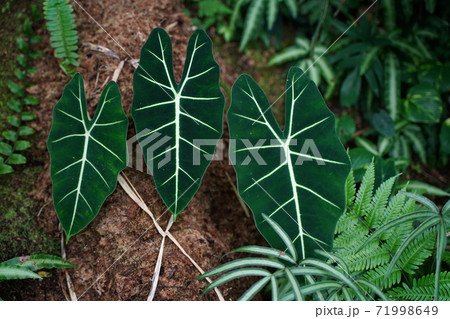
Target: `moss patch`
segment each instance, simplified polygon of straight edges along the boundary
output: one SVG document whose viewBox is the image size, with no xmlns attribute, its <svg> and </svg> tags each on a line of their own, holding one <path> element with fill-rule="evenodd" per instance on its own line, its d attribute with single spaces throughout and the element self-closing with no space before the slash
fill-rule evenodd
<svg viewBox="0 0 450 319">
<path fill-rule="evenodd" d="M 59 254 L 59 244 L 57 239 L 53 238 L 41 228 L 37 221 L 37 215 L 40 208 L 30 197 L 35 178 L 43 169 L 39 166 L 25 168 L 21 171 L 17 171 L 7 176 L 0 176 L 0 182 L 2 186 L 0 188 L 0 218 L 0 262 L 16 256 L 27 255 L 37 253 Z"/>
</svg>

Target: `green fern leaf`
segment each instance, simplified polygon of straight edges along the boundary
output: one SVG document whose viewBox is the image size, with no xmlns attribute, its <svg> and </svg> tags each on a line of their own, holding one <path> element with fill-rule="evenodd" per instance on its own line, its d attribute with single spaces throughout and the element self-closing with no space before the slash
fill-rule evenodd
<svg viewBox="0 0 450 319">
<path fill-rule="evenodd" d="M 396 284 L 400 283 L 401 277 L 401 272 L 396 266 L 387 278 L 385 278 L 385 275 L 389 264 L 384 264 L 370 270 L 363 275 L 363 278 L 374 284 L 378 287 L 383 288 L 389 288 Z"/>
<path fill-rule="evenodd" d="M 346 261 L 351 271 L 362 271 L 372 269 L 380 265 L 383 265 L 389 262 L 391 256 L 387 250 L 383 247 L 379 246 L 375 241 L 373 246 L 369 245 L 364 249 L 359 251 L 356 253 L 349 256 L 349 260 Z"/>
<path fill-rule="evenodd" d="M 434 294 L 435 274 L 433 273 L 424 276 L 418 279 L 414 279 L 411 287 L 404 283 L 401 287 L 396 287 L 389 291 L 388 294 L 393 300 L 399 300 L 406 301 L 404 300 L 417 301 L 432 301 Z M 450 301 L 450 272 L 445 271 L 440 273 L 439 278 L 439 301 Z"/>
<path fill-rule="evenodd" d="M 353 203 L 355 199 L 356 189 L 355 180 L 353 172 L 353 170 L 351 170 L 348 177 L 347 178 L 345 187 L 346 191 L 346 200 L 347 206 L 351 206 Z"/>
<path fill-rule="evenodd" d="M 406 198 L 403 194 L 399 193 L 394 196 L 393 196 L 389 202 L 387 207 L 383 212 L 381 215 L 381 219 L 383 222 L 387 222 L 393 220 L 398 217 L 403 213 L 403 212 L 406 214 L 411 212 L 405 212 L 403 211 L 406 199 Z M 392 232 L 392 230 L 388 230 L 379 237 L 382 239 L 389 239 Z"/>
<path fill-rule="evenodd" d="M 358 221 L 356 216 L 356 223 L 351 226 L 344 232 L 335 238 L 333 245 L 337 248 L 342 248 L 346 250 L 352 250 L 348 247 L 355 247 L 352 251 L 356 251 L 360 247 L 362 242 L 367 238 L 368 233 L 368 229 Z"/>
<path fill-rule="evenodd" d="M 70 69 L 70 65 L 75 66 L 79 66 L 79 63 L 76 59 L 80 56 L 75 52 L 78 48 L 77 44 L 78 40 L 77 32 L 75 29 L 75 19 L 72 6 L 69 4 L 69 0 L 45 0 L 44 5 L 45 18 L 48 20 L 47 25 L 47 29 L 49 30 L 51 37 L 50 36 L 51 45 L 55 50 L 56 57 L 64 61 L 60 63 L 68 72 L 68 74 L 74 74 L 74 71 Z"/>
<path fill-rule="evenodd" d="M 403 253 L 400 258 L 399 265 L 402 270 L 410 274 L 414 274 L 416 269 L 418 269 L 420 265 L 422 265 L 425 260 L 432 255 L 432 251 L 435 245 L 436 237 L 436 228 L 434 227 L 425 232 L 421 235 L 409 245 Z"/>
<path fill-rule="evenodd" d="M 351 210 L 347 209 L 345 213 L 342 215 L 338 221 L 335 232 L 336 235 L 341 233 L 347 230 L 352 229 L 355 225 L 359 223 L 358 215 L 357 217 Z"/>
<path fill-rule="evenodd" d="M 367 212 L 366 222 L 369 227 L 373 229 L 374 228 L 381 225 L 383 223 L 387 220 L 382 219 L 387 203 L 392 191 L 392 188 L 395 182 L 396 177 L 392 177 L 386 181 L 381 184 L 376 191 L 375 195 L 372 200 L 368 211 Z"/>
<path fill-rule="evenodd" d="M 443 259 L 443 261 L 449 265 L 450 265 L 450 252 L 448 251 L 444 254 Z"/>
<path fill-rule="evenodd" d="M 375 176 L 374 165 L 372 162 L 371 165 L 367 168 L 366 172 L 363 177 L 362 182 L 360 186 L 356 195 L 356 198 L 354 206 L 354 211 L 358 216 L 362 216 L 366 212 L 369 207 L 372 196 L 373 188 L 374 188 Z"/>
</svg>

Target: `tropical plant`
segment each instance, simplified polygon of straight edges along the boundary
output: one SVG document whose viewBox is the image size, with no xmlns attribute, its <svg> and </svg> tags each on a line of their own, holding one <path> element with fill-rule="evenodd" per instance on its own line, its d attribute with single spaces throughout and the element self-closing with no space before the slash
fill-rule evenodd
<svg viewBox="0 0 450 319">
<path fill-rule="evenodd" d="M 62 59 L 60 65 L 68 75 L 73 76 L 75 73 L 71 66 L 77 67 L 80 63 L 76 60 L 79 56 L 76 52 L 78 48 L 77 44 L 78 40 L 78 35 L 75 26 L 75 17 L 73 13 L 73 8 L 69 1 L 70 0 L 45 0 L 43 6 L 45 18 L 47 21 L 47 28 L 50 33 L 51 46 L 55 49 L 55 54 L 58 59 Z"/>
<path fill-rule="evenodd" d="M 41 52 L 33 51 L 32 45 L 41 41 L 41 37 L 34 35 L 31 19 L 27 18 L 23 21 L 22 30 L 23 36 L 16 37 L 16 43 L 20 53 L 17 55 L 17 68 L 14 70 L 15 80 L 7 83 L 9 89 L 13 96 L 7 103 L 8 109 L 14 113 L 6 117 L 10 127 L 2 132 L 3 139 L 0 143 L 0 174 L 7 174 L 13 172 L 14 170 L 12 165 L 16 165 L 25 164 L 27 160 L 25 156 L 19 153 L 31 147 L 31 143 L 25 139 L 34 133 L 34 129 L 26 125 L 26 122 L 35 119 L 35 115 L 31 112 L 24 110 L 25 107 L 39 104 L 39 99 L 33 96 L 26 94 L 26 87 L 30 85 L 27 79 L 29 75 L 38 72 L 35 68 L 30 65 L 31 60 L 37 59 L 41 56 Z"/>
<path fill-rule="evenodd" d="M 410 232 L 405 232 L 407 236 L 401 240 L 386 270 L 385 279 L 395 272 L 396 268 L 408 272 L 407 265 L 402 265 L 405 259 L 411 262 L 410 270 L 418 267 L 421 263 L 419 260 L 429 255 L 428 250 L 436 247 L 435 256 L 434 290 L 433 299 L 437 301 L 441 297 L 445 300 L 450 299 L 450 288 L 444 277 L 444 284 L 446 289 L 441 290 L 440 281 L 442 261 L 446 250 L 447 242 L 447 232 L 450 227 L 450 199 L 444 206 L 440 212 L 438 208 L 433 202 L 422 196 L 411 193 L 402 192 L 402 194 L 423 205 L 423 209 L 404 214 L 381 225 L 377 230 L 371 233 L 362 247 L 367 247 L 372 241 L 381 239 L 381 235 L 388 232 L 392 238 L 396 236 L 392 233 L 397 225 L 402 227 L 413 222 L 421 223 Z M 444 292 L 445 296 L 440 296 L 440 292 Z M 380 191 L 380 199 L 384 193 Z M 415 255 L 410 254 L 415 250 Z M 446 273 L 442 274 L 445 278 Z M 386 238 L 386 242 L 390 240 Z M 378 196 L 375 195 L 374 199 Z"/>
<path fill-rule="evenodd" d="M 162 28 L 155 28 L 142 49 L 139 67 L 136 71 L 133 79 L 134 93 L 131 113 L 137 129 L 137 138 L 142 149 L 146 163 L 152 174 L 158 191 L 169 210 L 173 213 L 174 218 L 185 208 L 198 189 L 205 171 L 212 159 L 218 139 L 222 136 L 224 97 L 220 90 L 219 83 L 220 68 L 213 58 L 211 40 L 203 30 L 197 30 L 191 37 L 188 44 L 186 61 L 182 78 L 180 83 L 176 83 L 172 69 L 172 48 L 169 36 Z"/>
<path fill-rule="evenodd" d="M 377 26 L 376 22 L 363 17 L 360 24 L 348 29 L 348 25 L 334 19 L 332 23 L 341 33 L 346 31 L 346 38 L 332 49 L 335 53 L 329 58 L 339 78 L 343 77 L 340 93 L 340 101 L 342 106 L 354 105 L 360 108 L 364 117 L 373 129 L 366 131 L 365 136 L 378 141 L 378 147 L 391 156 L 405 162 L 407 167 L 412 161 L 412 152 L 416 153 L 422 163 L 446 163 L 447 159 L 445 153 L 439 152 L 439 129 L 427 124 L 439 124 L 444 114 L 444 95 L 448 93 L 449 79 L 443 75 L 448 68 L 447 64 L 429 62 L 433 58 L 439 60 L 439 56 L 435 58 L 428 48 L 427 42 L 435 38 L 433 28 L 421 28 L 417 22 L 411 27 L 404 28 L 399 22 L 402 18 L 396 12 L 396 5 L 394 1 L 384 1 L 382 7 L 384 11 L 384 30 Z M 412 10 L 413 2 L 408 2 L 405 6 Z M 431 145 L 427 146 L 426 140 L 431 141 Z"/>
<path fill-rule="evenodd" d="M 53 184 L 53 201 L 60 221 L 68 239 L 88 225 L 97 214 L 106 197 L 112 193 L 117 185 L 117 174 L 127 166 L 126 138 L 128 126 L 128 120 L 123 111 L 119 89 L 116 83 L 111 81 L 102 92 L 94 118 L 90 120 L 87 110 L 83 77 L 77 73 L 67 85 L 60 100 L 55 106 L 53 112 L 53 122 L 47 144 L 51 159 L 51 176 Z"/>
<path fill-rule="evenodd" d="M 384 300 L 389 300 L 382 291 L 367 280 L 349 275 L 348 267 L 338 258 L 323 250 L 317 250 L 315 254 L 323 259 L 330 259 L 328 263 L 320 259 L 310 258 L 300 260 L 293 245 L 294 240 L 274 221 L 264 214 L 264 219 L 269 225 L 273 231 L 287 247 L 285 251 L 259 246 L 247 246 L 236 249 L 229 253 L 242 252 L 265 256 L 265 258 L 257 257 L 251 257 L 234 260 L 205 273 L 197 279 L 201 279 L 227 272 L 206 287 L 203 294 L 216 287 L 235 279 L 248 276 L 262 277 L 245 292 L 238 300 L 244 301 L 251 299 L 266 286 L 270 287 L 272 301 L 307 300 L 335 301 L 340 300 L 373 300 L 377 295 Z M 273 269 L 272 273 L 265 268 Z M 335 266 L 329 263 L 336 263 Z"/>
<path fill-rule="evenodd" d="M 339 220 L 335 231 L 334 246 L 332 252 L 318 251 L 316 255 L 326 258 L 327 262 L 310 258 L 298 262 L 292 240 L 281 226 L 266 216 L 263 216 L 287 247 L 284 251 L 266 247 L 248 246 L 231 251 L 263 255 L 270 258 L 246 258 L 234 260 L 205 273 L 199 279 L 228 272 L 208 285 L 205 292 L 228 281 L 245 276 L 257 276 L 263 277 L 241 296 L 240 300 L 249 300 L 266 286 L 270 289 L 272 300 L 373 300 L 378 297 L 384 300 L 390 298 L 401 300 L 450 300 L 450 285 L 447 272 L 440 269 L 442 261 L 448 262 L 448 251 L 444 255 L 446 243 L 445 229 L 449 227 L 450 200 L 440 212 L 432 202 L 423 197 L 414 194 L 401 192 L 393 195 L 396 177 L 391 178 L 381 184 L 374 193 L 375 175 L 375 165 L 371 164 L 365 174 L 357 192 L 352 171 L 346 181 L 347 209 Z M 435 273 L 427 273 L 428 264 L 433 256 L 437 259 Z M 417 210 L 416 200 L 425 205 L 426 210 Z M 258 267 L 264 267 L 275 270 L 271 271 Z M 421 224 L 416 226 L 416 220 L 420 220 Z"/>
<path fill-rule="evenodd" d="M 217 141 L 222 134 L 224 98 L 218 85 L 219 67 L 213 58 L 211 41 L 204 31 L 199 30 L 194 33 L 189 42 L 184 75 L 180 83 L 176 83 L 172 71 L 172 55 L 170 38 L 163 29 L 158 28 L 153 30 L 142 50 L 139 66 L 134 75 L 134 92 L 132 114 L 138 131 L 137 138 L 143 150 L 147 165 L 153 175 L 157 189 L 168 208 L 175 217 L 183 210 L 199 188 L 204 172 L 212 159 Z M 87 112 L 83 78 L 77 73 L 66 86 L 60 100 L 55 106 L 53 113 L 53 123 L 47 143 L 51 159 L 51 174 L 53 185 L 53 201 L 59 218 L 68 240 L 87 226 L 96 216 L 104 201 L 115 190 L 118 173 L 127 166 L 126 140 L 128 121 L 123 111 L 119 89 L 115 82 L 110 82 L 102 92 L 94 118 L 90 119 Z M 158 161 L 164 154 L 167 160 L 163 165 Z"/>
<path fill-rule="evenodd" d="M 224 2 L 220 0 L 192 0 L 186 2 L 191 2 L 198 6 L 197 16 L 192 16 L 191 20 L 193 24 L 199 27 L 199 28 L 206 29 L 213 25 L 215 25 L 220 33 L 225 26 L 225 18 L 231 15 L 233 11 L 232 11 L 228 5 L 229 0 Z M 186 12 L 189 16 L 192 13 L 188 10 Z"/>
<path fill-rule="evenodd" d="M 313 81 L 306 77 L 301 69 L 292 66 L 287 77 L 285 107 L 286 111 L 284 131 L 276 121 L 264 92 L 250 76 L 244 74 L 233 84 L 231 105 L 227 115 L 230 137 L 236 143 L 229 150 L 237 176 L 239 193 L 253 212 L 257 227 L 272 247 L 285 251 L 285 245 L 264 220 L 262 215 L 266 214 L 283 228 L 286 233 L 294 240 L 294 245 L 300 259 L 312 256 L 318 242 L 326 249 L 331 249 L 334 227 L 345 206 L 345 196 L 343 187 L 350 168 L 348 157 L 336 134 L 333 114 L 329 111 Z M 318 214 L 324 217 L 318 219 Z M 251 160 L 252 155 L 256 160 Z"/>
<path fill-rule="evenodd" d="M 66 260 L 56 256 L 39 254 L 36 255 L 17 257 L 11 259 L 0 263 L 0 281 L 16 279 L 41 279 L 47 276 L 46 272 L 38 271 L 42 269 L 61 268 L 76 268 L 76 266 Z"/>
<path fill-rule="evenodd" d="M 214 7 L 214 11 L 219 10 L 221 15 L 212 18 L 210 13 L 206 14 L 207 18 L 203 19 L 202 26 L 206 25 L 217 24 L 218 32 L 223 35 L 226 42 L 231 41 L 235 36 L 240 40 L 240 50 L 244 50 L 251 41 L 262 38 L 268 46 L 270 35 L 276 35 L 279 43 L 282 30 L 280 21 L 284 18 L 292 19 L 296 19 L 298 10 L 298 2 L 293 0 L 249 0 L 225 1 L 225 5 L 222 1 L 212 0 L 199 2 L 200 9 L 198 16 L 202 18 L 205 6 Z M 223 16 L 229 16 L 229 23 L 223 22 Z M 244 12 L 245 17 L 242 17 L 242 12 Z"/>
<path fill-rule="evenodd" d="M 336 85 L 336 81 L 334 72 L 326 57 L 323 56 L 326 51 L 326 47 L 319 45 L 312 46 L 309 40 L 303 37 L 297 37 L 295 40 L 295 45 L 288 47 L 279 53 L 274 55 L 270 60 L 268 64 L 270 66 L 277 65 L 295 60 L 298 67 L 305 71 L 310 79 L 314 81 L 317 86 L 320 86 L 322 78 L 327 82 L 327 89 L 323 97 L 327 99 L 331 96 Z"/>
</svg>

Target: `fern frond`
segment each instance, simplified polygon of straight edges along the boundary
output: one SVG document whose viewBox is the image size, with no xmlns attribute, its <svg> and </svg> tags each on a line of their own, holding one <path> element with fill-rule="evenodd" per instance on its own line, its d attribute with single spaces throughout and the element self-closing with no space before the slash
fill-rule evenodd
<svg viewBox="0 0 450 319">
<path fill-rule="evenodd" d="M 341 248 L 349 251 L 349 247 L 355 247 L 355 250 L 359 248 L 362 242 L 366 239 L 368 234 L 368 230 L 365 226 L 358 222 L 352 225 L 344 232 L 336 237 L 333 244 L 337 249 Z"/>
<path fill-rule="evenodd" d="M 350 210 L 348 208 L 340 218 L 336 226 L 335 234 L 337 235 L 343 232 L 353 228 L 355 225 L 359 223 L 359 218 Z"/>
<path fill-rule="evenodd" d="M 347 178 L 345 187 L 346 195 L 346 200 L 347 206 L 351 206 L 353 203 L 355 199 L 356 189 L 355 180 L 353 170 L 351 170 Z"/>
<path fill-rule="evenodd" d="M 374 242 L 376 244 L 370 247 L 370 245 L 354 254 L 350 255 L 346 261 L 351 271 L 362 271 L 372 269 L 380 265 L 388 263 L 391 257 L 388 251 Z"/>
<path fill-rule="evenodd" d="M 399 193 L 396 194 L 396 195 L 392 197 L 388 204 L 386 209 L 383 212 L 382 217 L 381 217 L 384 222 L 388 222 L 398 217 L 402 214 L 406 214 L 411 212 L 407 211 L 409 212 L 404 211 L 405 201 L 406 203 L 406 198 L 403 194 Z M 382 239 L 389 239 L 391 235 L 392 233 L 393 235 L 393 230 L 388 230 L 379 237 Z"/>
<path fill-rule="evenodd" d="M 443 261 L 449 265 L 450 265 L 450 252 L 448 251 L 444 254 L 443 259 Z"/>
<path fill-rule="evenodd" d="M 403 253 L 400 258 L 399 265 L 402 270 L 410 274 L 415 274 L 414 270 L 418 269 L 420 265 L 422 265 L 425 260 L 432 255 L 432 251 L 435 245 L 436 237 L 436 228 L 434 227 L 426 231 L 410 244 Z"/>
<path fill-rule="evenodd" d="M 396 287 L 389 291 L 388 294 L 393 300 L 399 300 L 406 301 L 404 300 L 417 301 L 429 301 L 433 300 L 434 292 L 434 288 L 435 274 L 431 273 L 413 281 L 412 287 L 410 287 L 404 283 L 402 287 Z M 440 273 L 439 280 L 439 301 L 450 301 L 450 272 L 445 271 Z"/>
<path fill-rule="evenodd" d="M 397 266 L 393 270 L 390 274 L 386 279 L 385 276 L 388 266 L 388 264 L 384 264 L 370 270 L 363 275 L 363 278 L 373 283 L 378 287 L 383 288 L 389 288 L 396 284 L 400 283 L 401 277 L 401 273 Z"/>
<path fill-rule="evenodd" d="M 69 73 L 74 72 L 69 66 L 79 66 L 79 63 L 76 59 L 80 56 L 75 52 L 78 48 L 77 44 L 78 40 L 78 35 L 75 29 L 75 19 L 72 6 L 69 4 L 69 0 L 46 0 L 44 3 L 44 7 L 45 17 L 47 21 L 47 29 L 49 30 L 51 37 L 50 36 L 51 45 L 55 50 L 56 57 L 60 59 L 64 59 L 61 64 Z"/>
<path fill-rule="evenodd" d="M 372 196 L 373 188 L 374 188 L 375 176 L 374 165 L 373 163 L 367 168 L 366 172 L 363 177 L 361 184 L 356 195 L 356 198 L 353 209 L 354 209 L 354 213 L 360 216 L 364 215 L 369 207 Z"/>
<path fill-rule="evenodd" d="M 366 216 L 366 222 L 368 226 L 372 229 L 387 221 L 382 218 L 384 214 L 382 213 L 387 210 L 385 209 L 389 198 L 392 192 L 392 188 L 395 182 L 396 177 L 392 177 L 386 181 L 381 184 L 378 188 L 372 200 Z"/>
<path fill-rule="evenodd" d="M 393 253 L 400 247 L 402 243 L 407 237 L 409 233 L 413 230 L 413 226 L 412 222 L 407 222 L 409 223 L 404 223 L 386 232 L 387 234 L 383 234 L 379 237 L 386 240 L 384 245 L 387 250 Z"/>
</svg>

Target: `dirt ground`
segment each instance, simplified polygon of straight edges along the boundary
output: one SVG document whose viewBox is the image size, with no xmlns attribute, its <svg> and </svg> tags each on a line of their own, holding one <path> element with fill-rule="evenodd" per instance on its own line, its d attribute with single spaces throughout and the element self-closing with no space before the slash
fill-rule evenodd
<svg viewBox="0 0 450 319">
<path fill-rule="evenodd" d="M 151 280 L 160 247 L 161 239 L 147 214 L 118 186 L 116 190 L 106 201 L 99 214 L 85 230 L 73 237 L 67 245 L 67 259 L 79 267 L 69 271 L 76 293 L 80 300 L 146 300 L 150 289 Z M 187 43 L 194 29 L 189 20 L 183 13 L 183 2 L 166 0 L 156 1 L 149 0 L 119 1 L 77 1 L 81 7 L 74 4 L 80 47 L 80 66 L 78 70 L 84 77 L 89 108 L 93 111 L 102 90 L 118 65 L 119 61 L 103 53 L 93 51 L 83 44 L 103 45 L 116 52 L 123 59 L 139 58 L 140 49 L 154 27 L 164 27 L 171 37 L 174 49 L 174 66 L 176 79 L 181 79 Z M 224 161 L 214 161 L 206 172 L 201 188 L 170 230 L 187 252 L 206 271 L 238 256 L 228 256 L 221 262 L 220 257 L 231 249 L 250 244 L 265 245 L 264 241 L 257 231 L 252 217 L 247 217 L 226 174 L 235 182 L 235 174 L 225 155 Z M 29 88 L 28 92 L 40 98 L 41 102 L 33 111 L 38 115 L 33 125 L 40 137 L 34 147 L 33 157 L 44 157 L 44 171 L 36 178 L 34 198 L 42 209 L 37 221 L 45 230 L 56 237 L 60 236 L 56 214 L 51 199 L 51 182 L 49 174 L 49 158 L 46 148 L 46 139 L 50 130 L 52 109 L 70 78 L 62 72 L 49 44 L 49 37 L 43 28 L 36 31 L 45 39 L 39 47 L 46 55 L 35 64 L 39 72 L 31 79 L 36 85 Z M 164 255 L 155 300 L 217 300 L 216 293 L 200 294 L 208 282 L 195 280 L 199 273 L 189 261 L 170 240 L 166 240 Z M 164 229 L 170 215 L 155 189 L 152 177 L 144 173 L 128 167 L 123 173 L 130 179 Z M 28 300 L 64 300 L 67 296 L 67 286 L 62 271 L 53 271 L 53 279 L 28 284 L 28 289 L 13 298 Z M 129 113 L 132 100 L 132 79 L 134 68 L 126 62 L 118 80 L 125 112 Z M 224 75 L 221 80 L 230 88 L 239 74 L 234 65 L 228 63 L 222 53 L 216 49 L 214 53 Z M 226 300 L 236 300 L 252 283 L 252 279 L 235 281 L 221 288 Z M 134 135 L 134 127 L 130 120 L 129 138 Z M 226 149 L 227 130 L 225 126 L 224 136 Z M 97 21 L 109 34 L 100 28 L 93 19 Z"/>
</svg>

